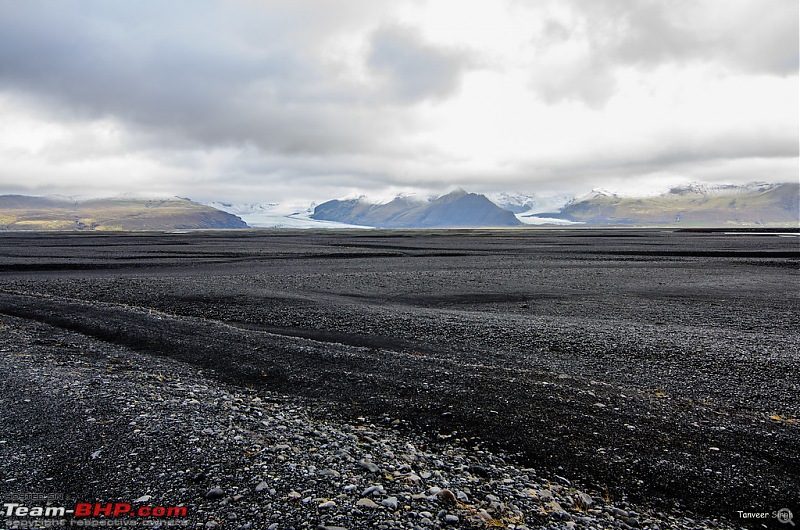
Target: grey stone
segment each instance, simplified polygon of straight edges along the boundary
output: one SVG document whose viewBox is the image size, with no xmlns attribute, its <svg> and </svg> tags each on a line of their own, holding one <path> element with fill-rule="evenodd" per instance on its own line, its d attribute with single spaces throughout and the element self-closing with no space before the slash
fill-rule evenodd
<svg viewBox="0 0 800 530">
<path fill-rule="evenodd" d="M 381 505 L 382 505 L 391 509 L 396 510 L 398 507 L 398 501 L 397 497 L 389 497 L 381 501 Z"/>
<path fill-rule="evenodd" d="M 378 473 L 380 468 L 377 465 L 370 461 L 363 459 L 358 462 L 360 466 L 364 469 L 365 469 L 371 473 Z"/>
<path fill-rule="evenodd" d="M 219 499 L 224 498 L 225 494 L 223 490 L 217 487 L 211 489 L 205 494 L 205 498 L 213 500 L 215 499 Z"/>
<path fill-rule="evenodd" d="M 366 496 L 371 494 L 374 493 L 378 493 L 380 494 L 385 492 L 384 486 L 380 485 L 374 485 L 367 488 L 362 492 L 362 496 Z"/>
<path fill-rule="evenodd" d="M 375 503 L 375 502 L 368 498 L 360 498 L 356 503 L 356 505 L 362 507 L 367 508 L 374 509 L 379 507 L 379 505 Z"/>
<path fill-rule="evenodd" d="M 582 509 L 586 510 L 594 504 L 593 498 L 587 494 L 578 490 L 573 496 L 573 499 L 576 505 Z"/>
</svg>

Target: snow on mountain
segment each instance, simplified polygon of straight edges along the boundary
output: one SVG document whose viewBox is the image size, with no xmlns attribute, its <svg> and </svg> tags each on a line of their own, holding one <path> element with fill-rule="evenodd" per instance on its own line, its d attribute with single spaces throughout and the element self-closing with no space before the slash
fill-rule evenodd
<svg viewBox="0 0 800 530">
<path fill-rule="evenodd" d="M 280 205 L 276 203 L 255 203 L 235 204 L 220 202 L 211 202 L 206 205 L 237 215 L 243 214 L 248 215 L 268 212 L 276 208 Z"/>
<path fill-rule="evenodd" d="M 567 205 L 554 217 L 600 225 L 651 226 L 773 226 L 796 225 L 800 216 L 798 212 L 800 183 L 783 183 L 769 184 L 756 182 L 742 185 L 694 183 L 683 184 L 658 195 L 642 196 L 627 195 L 623 196 L 604 190 L 594 190 Z"/>
<path fill-rule="evenodd" d="M 252 228 L 291 228 L 302 229 L 325 228 L 365 228 L 360 226 L 336 222 L 317 220 L 310 218 L 316 203 L 246 203 L 236 204 L 220 202 L 213 202 L 208 205 L 223 211 L 236 215 L 245 221 Z"/>
<path fill-rule="evenodd" d="M 396 197 L 389 202 L 371 203 L 360 198 L 328 201 L 317 206 L 314 211 L 313 218 L 387 228 L 437 228 L 518 226 L 522 223 L 509 211 L 501 208 L 484 196 L 458 189 L 433 200 L 421 201 L 413 197 Z"/>
<path fill-rule="evenodd" d="M 234 203 L 214 202 L 207 205 L 240 217 L 252 227 L 267 228 L 327 228 L 441 226 L 507 226 L 515 224 L 513 219 L 500 219 L 504 209 L 513 214 L 518 222 L 527 225 L 616 224 L 700 224 L 723 225 L 733 223 L 785 223 L 797 218 L 797 183 L 772 184 L 757 182 L 742 185 L 692 182 L 683 182 L 658 189 L 633 185 L 622 191 L 599 187 L 575 198 L 567 195 L 540 195 L 533 193 L 497 192 L 484 197 L 459 189 L 443 197 L 426 196 L 424 192 L 413 193 L 355 194 L 339 200 L 320 203 L 298 202 L 275 203 L 271 202 Z"/>
<path fill-rule="evenodd" d="M 726 184 L 718 184 L 695 182 L 670 188 L 668 193 L 674 195 L 680 195 L 695 194 L 707 196 L 720 196 L 735 195 L 754 192 L 765 192 L 776 188 L 780 184 L 773 184 L 762 182 L 754 182 L 742 185 Z"/>
<path fill-rule="evenodd" d="M 338 199 L 342 201 L 357 201 L 364 204 L 377 205 L 387 204 L 397 200 L 402 200 L 411 203 L 424 203 L 434 199 L 439 196 L 424 196 L 418 193 L 410 192 L 395 192 L 391 190 L 380 193 L 353 193 L 349 195 L 345 195 Z"/>
<path fill-rule="evenodd" d="M 566 195 L 546 195 L 542 196 L 531 193 L 501 192 L 486 195 L 490 200 L 502 208 L 511 211 L 516 214 L 521 214 L 526 215 L 538 213 L 554 212 L 558 211 L 572 200 L 572 196 Z"/>
<path fill-rule="evenodd" d="M 589 192 L 583 195 L 575 197 L 571 202 L 571 204 L 594 200 L 600 198 L 619 198 L 620 196 L 618 193 L 612 190 L 604 188 L 594 188 Z"/>
</svg>

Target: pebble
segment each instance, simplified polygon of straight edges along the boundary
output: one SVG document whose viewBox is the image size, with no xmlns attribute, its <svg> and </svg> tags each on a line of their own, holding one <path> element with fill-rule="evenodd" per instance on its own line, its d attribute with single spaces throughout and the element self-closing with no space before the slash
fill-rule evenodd
<svg viewBox="0 0 800 530">
<path fill-rule="evenodd" d="M 362 507 L 367 508 L 374 509 L 379 507 L 379 505 L 377 504 L 372 500 L 368 498 L 360 498 L 356 503 L 356 505 Z"/>
<path fill-rule="evenodd" d="M 365 469 L 371 473 L 378 473 L 380 469 L 377 465 L 369 461 L 363 459 L 358 462 L 361 467 Z"/>
<path fill-rule="evenodd" d="M 584 511 L 591 507 L 594 503 L 593 499 L 587 494 L 578 490 L 573 496 L 575 504 L 582 508 Z"/>
<path fill-rule="evenodd" d="M 225 495 L 224 491 L 220 488 L 216 487 L 211 489 L 205 494 L 205 498 L 213 500 L 214 499 L 220 499 L 224 497 Z"/>
<path fill-rule="evenodd" d="M 385 488 L 381 485 L 373 485 L 363 490 L 362 495 L 362 496 L 366 496 L 375 493 L 381 494 L 385 492 Z"/>
<path fill-rule="evenodd" d="M 444 489 L 436 493 L 436 497 L 440 499 L 441 501 L 446 502 L 451 502 L 451 503 L 456 501 L 456 497 L 453 492 L 448 489 Z"/>
<path fill-rule="evenodd" d="M 398 501 L 397 497 L 389 497 L 381 501 L 381 505 L 389 508 L 395 511 L 398 507 Z"/>
</svg>

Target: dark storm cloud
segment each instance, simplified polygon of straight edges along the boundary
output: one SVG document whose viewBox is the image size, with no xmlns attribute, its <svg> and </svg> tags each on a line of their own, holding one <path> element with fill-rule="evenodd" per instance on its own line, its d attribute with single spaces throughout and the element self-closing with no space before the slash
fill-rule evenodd
<svg viewBox="0 0 800 530">
<path fill-rule="evenodd" d="M 52 111 L 84 118 L 112 116 L 156 134 L 160 143 L 177 146 L 182 143 L 208 145 L 251 144 L 270 152 L 323 154 L 333 152 L 379 149 L 378 139 L 405 122 L 394 105 L 432 96 L 441 96 L 454 89 L 459 79 L 460 60 L 421 42 L 410 33 L 395 29 L 375 32 L 368 64 L 379 74 L 375 86 L 353 84 L 312 53 L 316 39 L 324 38 L 325 23 L 313 34 L 307 12 L 295 13 L 289 4 L 277 2 L 265 11 L 256 3 L 179 2 L 131 4 L 109 1 L 81 2 L 0 2 L 0 88 L 15 90 L 37 98 Z M 337 30 L 335 20 L 328 25 Z"/>
</svg>

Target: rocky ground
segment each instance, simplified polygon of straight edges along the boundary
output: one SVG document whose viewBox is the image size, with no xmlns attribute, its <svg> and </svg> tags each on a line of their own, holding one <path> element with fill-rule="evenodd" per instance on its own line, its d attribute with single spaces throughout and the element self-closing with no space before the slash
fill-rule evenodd
<svg viewBox="0 0 800 530">
<path fill-rule="evenodd" d="M 209 528 L 445 528 L 449 527 L 564 528 L 728 528 L 730 523 L 663 512 L 609 497 L 607 492 L 584 490 L 565 477 L 515 465 L 506 456 L 399 428 L 396 418 L 356 418 L 348 423 L 331 416 L 328 404 L 215 381 L 194 367 L 167 359 L 160 359 L 44 325 L 3 316 L 0 365 L 6 377 L 2 386 L 3 446 L 6 457 L 0 463 L 5 503 L 16 492 L 59 492 L 72 502 L 133 502 L 158 506 L 187 506 L 189 526 Z"/>
<path fill-rule="evenodd" d="M 88 235 L 5 235 L 0 241 L 1 372 L 0 379 L 0 500 L 25 492 L 61 492 L 72 502 L 132 502 L 187 506 L 189 525 L 264 528 L 335 526 L 348 528 L 467 526 L 620 528 L 785 527 L 775 521 L 743 521 L 737 511 L 797 510 L 800 443 L 797 424 L 798 298 L 796 286 L 800 256 L 796 237 L 640 232 L 523 231 L 511 233 L 358 233 L 301 234 L 278 232 Z"/>
</svg>

